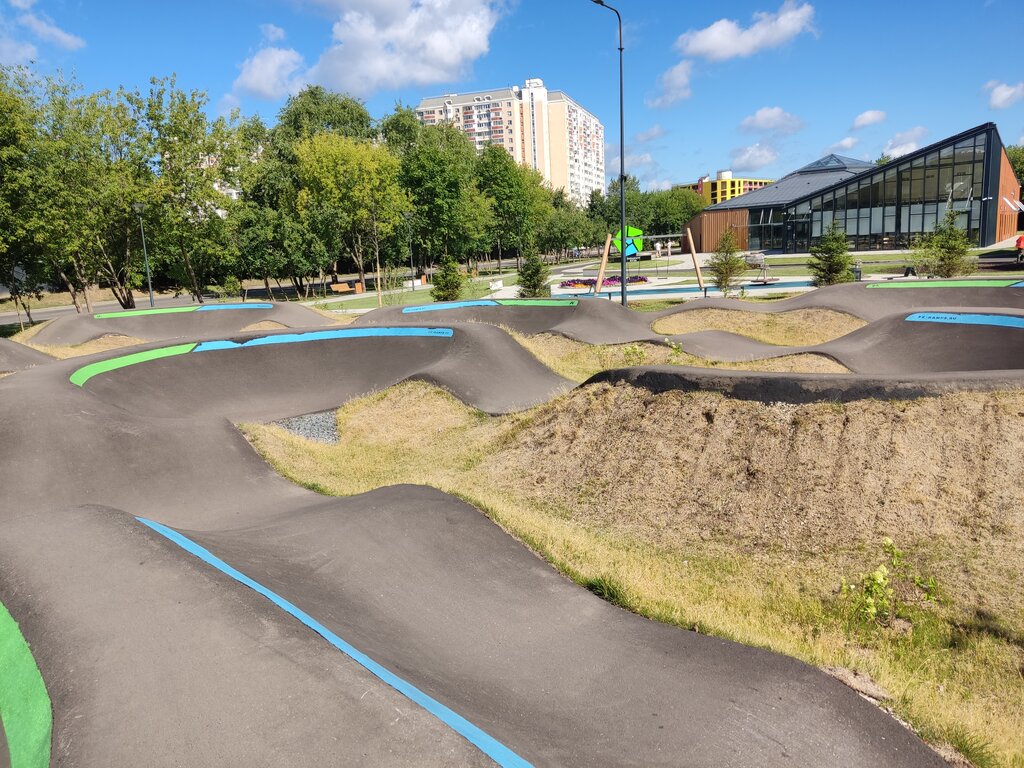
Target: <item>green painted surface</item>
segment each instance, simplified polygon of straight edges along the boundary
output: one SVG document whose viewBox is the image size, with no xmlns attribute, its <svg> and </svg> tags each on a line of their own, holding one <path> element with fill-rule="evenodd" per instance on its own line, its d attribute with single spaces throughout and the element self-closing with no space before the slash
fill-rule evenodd
<svg viewBox="0 0 1024 768">
<path fill-rule="evenodd" d="M 200 307 L 190 306 L 185 307 L 157 308 L 135 310 L 131 310 L 96 314 L 94 317 L 98 319 L 102 319 L 160 314 L 166 314 L 192 312 L 196 311 Z"/>
<path fill-rule="evenodd" d="M 498 299 L 497 304 L 504 306 L 577 306 L 578 300 L 540 299 Z"/>
<path fill-rule="evenodd" d="M 196 347 L 195 342 L 174 346 L 145 351 L 101 361 L 87 365 L 74 371 L 70 377 L 71 383 L 81 387 L 91 378 L 100 374 L 139 363 L 187 353 Z"/>
<path fill-rule="evenodd" d="M 4 606 L 0 602 L 0 716 L 6 737 L 12 768 L 47 768 L 50 761 L 52 722 L 51 703 L 43 680 L 29 647 L 16 623 Z"/>
<path fill-rule="evenodd" d="M 934 280 L 907 282 L 872 283 L 866 287 L 871 288 L 952 288 L 975 287 L 1008 287 L 1020 281 L 1019 279 L 1003 279 L 997 280 L 983 279 L 981 280 Z"/>
</svg>

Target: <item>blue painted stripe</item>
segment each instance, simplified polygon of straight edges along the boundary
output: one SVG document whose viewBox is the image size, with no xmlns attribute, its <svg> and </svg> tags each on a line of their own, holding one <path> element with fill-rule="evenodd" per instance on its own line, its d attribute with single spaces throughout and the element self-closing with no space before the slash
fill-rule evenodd
<svg viewBox="0 0 1024 768">
<path fill-rule="evenodd" d="M 238 309 L 271 309 L 275 306 L 270 303 L 242 303 L 228 304 L 206 305 L 199 307 L 197 311 L 201 312 L 206 311 L 231 310 Z"/>
<path fill-rule="evenodd" d="M 1003 315 L 964 313 L 936 313 L 922 312 L 909 315 L 905 318 L 905 321 L 956 324 L 992 326 L 1018 328 L 1024 328 L 1024 317 Z"/>
<path fill-rule="evenodd" d="M 1024 281 L 1020 281 L 1015 283 L 1008 287 L 1015 288 L 1024 288 Z"/>
<path fill-rule="evenodd" d="M 478 727 L 367 656 L 296 606 L 274 592 L 234 568 L 201 546 L 176 531 L 154 521 L 138 517 L 138 521 L 165 537 L 186 551 L 242 584 L 254 590 L 321 636 L 339 650 L 371 673 L 421 707 L 473 744 L 499 765 L 515 768 L 532 768 L 531 764 Z"/>
<path fill-rule="evenodd" d="M 258 337 L 244 342 L 237 342 L 230 340 L 222 340 L 202 342 L 192 351 L 199 352 L 245 348 L 270 345 L 308 342 L 338 339 L 380 337 L 426 337 L 449 338 L 453 336 L 453 330 L 449 328 L 433 328 L 411 327 L 406 328 L 368 327 L 366 328 L 351 328 Z"/>
<path fill-rule="evenodd" d="M 498 306 L 498 302 L 491 300 L 470 300 L 465 301 L 405 307 L 402 311 L 403 314 L 426 312 L 440 311 L 470 307 L 493 306 Z"/>
</svg>

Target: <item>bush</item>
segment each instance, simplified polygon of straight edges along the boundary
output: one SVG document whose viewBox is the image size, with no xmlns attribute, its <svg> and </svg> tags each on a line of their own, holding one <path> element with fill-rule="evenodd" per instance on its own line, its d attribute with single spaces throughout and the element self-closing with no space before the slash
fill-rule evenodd
<svg viewBox="0 0 1024 768">
<path fill-rule="evenodd" d="M 852 258 L 849 253 L 845 231 L 833 222 L 821 239 L 819 244 L 811 249 L 811 258 L 808 265 L 813 276 L 815 285 L 822 286 L 852 281 L 853 277 L 851 270 Z"/>
<path fill-rule="evenodd" d="M 970 242 L 967 232 L 959 228 L 956 224 L 957 212 L 949 208 L 946 212 L 944 219 L 933 232 L 922 237 L 914 246 L 913 260 L 918 270 L 940 277 L 953 277 L 958 275 L 971 273 L 976 267 L 976 259 L 969 254 Z"/>
<path fill-rule="evenodd" d="M 529 253 L 523 260 L 519 273 L 519 298 L 534 298 L 550 296 L 550 290 L 548 285 L 549 269 L 536 253 Z"/>
<path fill-rule="evenodd" d="M 708 262 L 707 268 L 711 275 L 714 284 L 726 298 L 739 281 L 740 277 L 747 269 L 746 261 L 740 254 L 733 231 L 728 229 L 719 240 L 715 253 Z"/>
<path fill-rule="evenodd" d="M 444 258 L 433 276 L 433 286 L 431 290 L 431 296 L 437 302 L 456 301 L 461 298 L 466 277 L 460 272 L 458 264 L 453 257 L 448 256 Z"/>
</svg>

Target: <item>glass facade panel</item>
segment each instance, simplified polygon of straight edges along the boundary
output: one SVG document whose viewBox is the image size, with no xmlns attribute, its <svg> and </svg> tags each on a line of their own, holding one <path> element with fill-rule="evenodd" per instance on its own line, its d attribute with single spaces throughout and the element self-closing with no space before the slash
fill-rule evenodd
<svg viewBox="0 0 1024 768">
<path fill-rule="evenodd" d="M 973 243 L 978 243 L 983 226 L 982 211 L 987 209 L 983 203 L 987 134 L 982 133 L 900 163 L 883 171 L 868 171 L 868 175 L 831 191 L 825 191 L 807 201 L 800 201 L 786 209 L 788 228 L 776 227 L 775 231 L 788 240 L 781 246 L 788 249 L 804 250 L 808 241 L 812 246 L 833 223 L 846 233 L 853 249 L 884 249 L 910 246 L 915 238 L 932 231 L 942 220 L 949 205 L 957 212 L 958 226 L 967 230 Z"/>
</svg>

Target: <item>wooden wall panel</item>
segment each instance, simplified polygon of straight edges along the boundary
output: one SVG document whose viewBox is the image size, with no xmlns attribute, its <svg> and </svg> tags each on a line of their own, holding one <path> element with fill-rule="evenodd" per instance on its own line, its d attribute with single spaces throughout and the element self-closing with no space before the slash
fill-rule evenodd
<svg viewBox="0 0 1024 768">
<path fill-rule="evenodd" d="M 738 247 L 742 250 L 748 249 L 748 227 L 749 215 L 747 209 L 729 209 L 718 211 L 705 211 L 698 215 L 689 225 L 693 234 L 696 248 L 698 252 L 710 252 L 714 250 L 724 232 L 731 228 L 734 233 Z"/>
<path fill-rule="evenodd" d="M 1003 198 L 1012 201 L 1019 201 L 1021 189 L 1005 150 L 1003 148 L 1001 152 L 999 177 L 1000 181 L 997 203 L 998 214 L 996 238 L 997 242 L 1012 237 L 1016 234 L 1020 210 L 1011 210 Z"/>
</svg>

